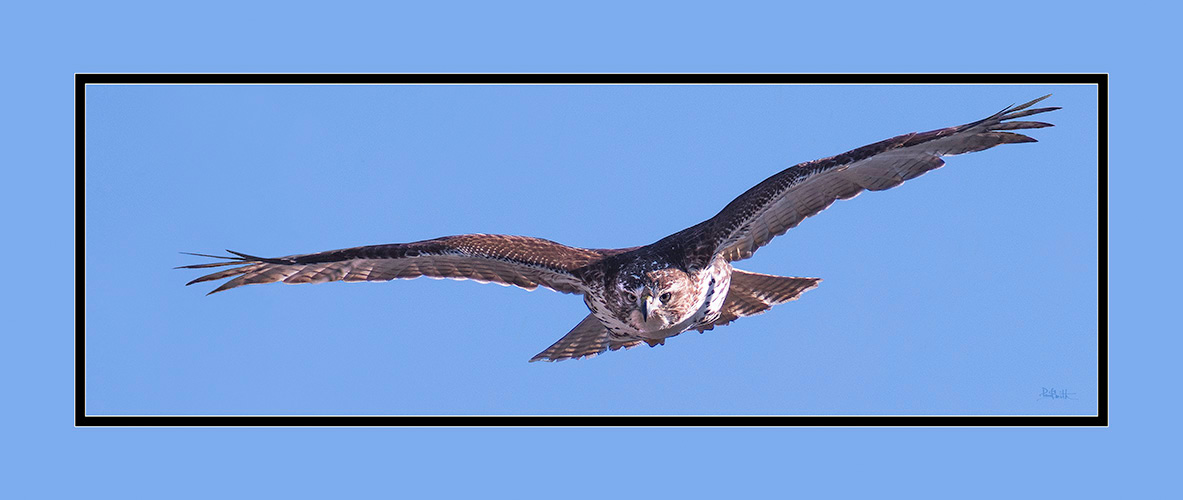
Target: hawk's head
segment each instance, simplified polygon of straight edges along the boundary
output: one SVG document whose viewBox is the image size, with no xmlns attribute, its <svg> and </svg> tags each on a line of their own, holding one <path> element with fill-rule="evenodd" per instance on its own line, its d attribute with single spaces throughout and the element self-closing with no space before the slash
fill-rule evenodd
<svg viewBox="0 0 1183 500">
<path fill-rule="evenodd" d="M 689 318 L 696 310 L 696 297 L 694 283 L 686 272 L 676 267 L 649 266 L 625 267 L 618 275 L 614 286 L 610 292 L 616 296 L 608 301 L 609 306 L 620 320 L 642 333 L 649 333 L 664 330 Z"/>
</svg>

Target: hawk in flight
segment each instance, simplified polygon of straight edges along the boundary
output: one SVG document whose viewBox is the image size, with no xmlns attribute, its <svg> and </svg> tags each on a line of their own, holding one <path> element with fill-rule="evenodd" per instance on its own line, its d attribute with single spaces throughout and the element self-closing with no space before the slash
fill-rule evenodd
<svg viewBox="0 0 1183 500">
<path fill-rule="evenodd" d="M 1060 109 L 1056 107 L 1030 108 L 1047 95 L 972 123 L 920 133 L 907 133 L 835 156 L 791 166 L 749 189 L 708 220 L 644 246 L 618 249 L 584 249 L 533 237 L 480 234 L 457 235 L 409 243 L 366 246 L 268 259 L 231 251 L 232 256 L 195 255 L 223 260 L 182 268 L 232 267 L 193 279 L 189 284 L 232 278 L 209 293 L 219 292 L 244 285 L 279 282 L 291 284 L 337 281 L 383 281 L 421 277 L 467 279 L 531 289 L 541 286 L 565 293 L 581 294 L 591 313 L 567 334 L 529 361 L 591 357 L 610 349 L 630 348 L 644 342 L 653 347 L 687 330 L 706 331 L 797 298 L 817 285 L 820 279 L 759 274 L 732 268 L 732 262 L 750 257 L 758 248 L 840 199 L 850 199 L 864 190 L 886 190 L 943 165 L 943 156 L 981 151 L 1001 144 L 1035 142 L 1034 138 L 1008 131 L 1049 127 L 1049 123 L 1013 119 Z"/>
</svg>

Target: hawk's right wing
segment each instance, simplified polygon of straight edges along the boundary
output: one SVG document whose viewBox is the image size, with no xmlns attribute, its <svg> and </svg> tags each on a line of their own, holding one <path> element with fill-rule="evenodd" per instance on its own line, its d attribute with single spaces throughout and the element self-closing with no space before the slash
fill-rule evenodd
<svg viewBox="0 0 1183 500">
<path fill-rule="evenodd" d="M 206 268 L 226 266 L 238 266 L 193 279 L 189 284 L 234 277 L 209 293 L 214 293 L 244 285 L 279 282 L 290 284 L 338 281 L 384 281 L 425 276 L 435 278 L 465 279 L 511 285 L 530 290 L 542 286 L 566 293 L 583 293 L 585 287 L 572 271 L 622 250 L 598 250 L 570 247 L 543 239 L 520 236 L 468 234 L 402 244 L 375 245 L 274 258 L 258 257 L 231 251 L 237 257 L 191 254 L 222 259 L 227 261 L 184 266 L 180 268 Z"/>
</svg>

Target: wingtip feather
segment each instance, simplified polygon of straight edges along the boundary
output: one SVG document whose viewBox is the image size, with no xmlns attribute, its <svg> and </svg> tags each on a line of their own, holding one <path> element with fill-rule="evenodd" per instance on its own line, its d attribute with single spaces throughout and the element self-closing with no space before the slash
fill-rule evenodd
<svg viewBox="0 0 1183 500">
<path fill-rule="evenodd" d="M 227 256 L 220 256 L 208 254 L 197 253 L 187 252 L 182 251 L 178 253 L 188 255 L 204 257 L 220 259 L 237 259 L 237 257 Z"/>
<path fill-rule="evenodd" d="M 1016 106 L 1012 106 L 1008 111 L 1017 111 L 1025 109 L 1031 106 L 1048 98 L 1053 94 L 1050 93 L 1032 100 L 1020 105 Z"/>
<path fill-rule="evenodd" d="M 1009 110 L 1000 117 L 1000 120 L 1011 120 L 1017 118 L 1048 112 L 1059 110 L 1062 107 L 1043 107 L 1045 108 L 1023 109 L 1019 108 L 1017 109 Z"/>
<path fill-rule="evenodd" d="M 240 279 L 240 278 L 231 279 L 217 288 L 207 293 L 206 296 L 212 295 L 212 294 L 235 288 L 243 284 Z"/>
<path fill-rule="evenodd" d="M 245 260 L 249 260 L 262 261 L 266 259 L 260 257 L 239 252 L 234 251 L 232 250 L 226 249 L 227 252 L 235 255 L 239 258 Z"/>
</svg>

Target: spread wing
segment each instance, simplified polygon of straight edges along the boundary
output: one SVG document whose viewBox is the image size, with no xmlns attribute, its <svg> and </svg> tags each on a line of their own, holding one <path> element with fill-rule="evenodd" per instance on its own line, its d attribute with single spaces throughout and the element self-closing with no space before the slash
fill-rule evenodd
<svg viewBox="0 0 1183 500">
<path fill-rule="evenodd" d="M 180 268 L 208 268 L 226 266 L 237 266 L 194 279 L 186 285 L 233 277 L 210 294 L 244 285 L 279 282 L 291 284 L 337 281 L 383 281 L 421 277 L 465 279 L 511 285 L 530 290 L 542 286 L 566 293 L 584 293 L 581 281 L 572 271 L 620 251 L 574 248 L 543 239 L 520 236 L 472 234 L 446 237 L 410 243 L 367 246 L 274 258 L 264 258 L 231 251 L 236 257 L 190 254 L 223 259 L 227 261 L 184 266 Z"/>
<path fill-rule="evenodd" d="M 701 225 L 709 244 L 729 261 L 745 259 L 772 239 L 831 205 L 835 200 L 852 198 L 864 190 L 878 191 L 888 189 L 943 165 L 941 157 L 984 150 L 1001 144 L 1035 142 L 1034 138 L 1007 131 L 1048 127 L 1053 125 L 1041 122 L 1008 120 L 1060 109 L 1056 107 L 1027 109 L 1050 96 L 1044 96 L 1021 105 L 1009 107 L 987 118 L 968 124 L 925 132 L 905 134 L 872 144 L 835 156 L 793 166 L 767 179 L 735 199 L 718 214 Z"/>
</svg>

